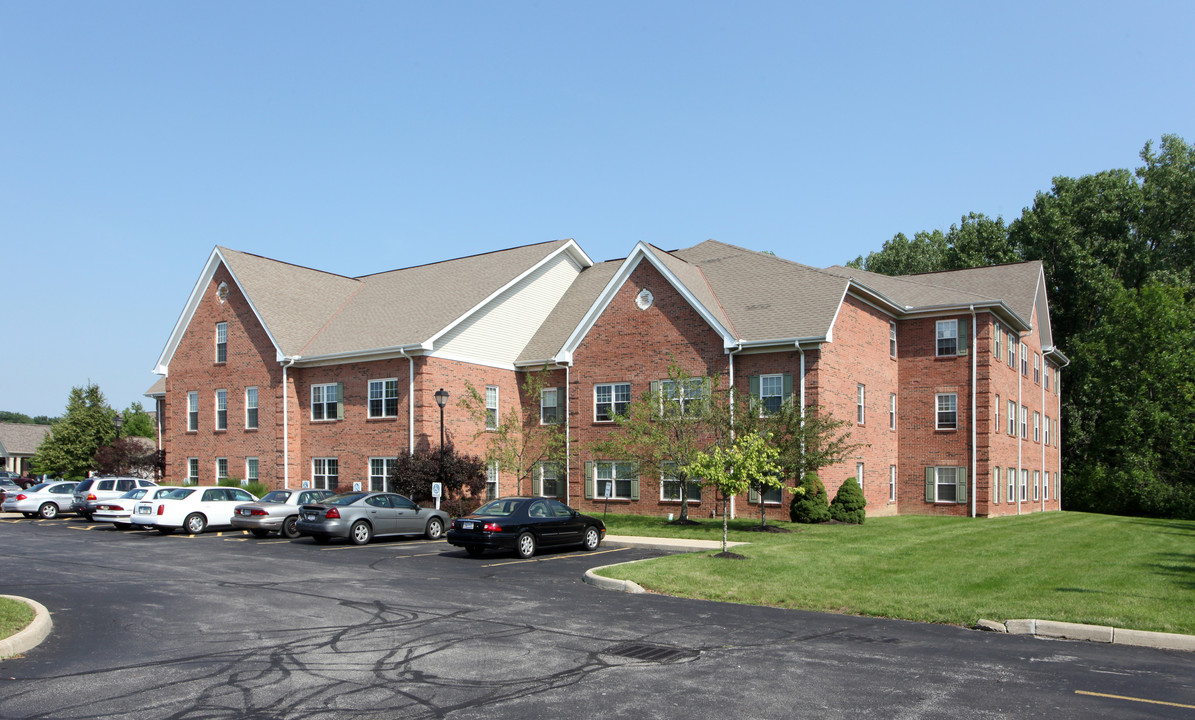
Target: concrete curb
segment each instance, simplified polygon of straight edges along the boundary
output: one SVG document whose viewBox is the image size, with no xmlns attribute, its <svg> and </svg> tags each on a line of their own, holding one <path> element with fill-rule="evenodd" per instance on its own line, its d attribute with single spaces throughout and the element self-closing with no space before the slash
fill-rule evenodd
<svg viewBox="0 0 1195 720">
<path fill-rule="evenodd" d="M 645 589 L 633 581 L 613 579 L 597 575 L 595 571 L 631 563 L 616 563 L 586 570 L 583 581 L 600 589 L 637 594 L 646 593 Z"/>
<path fill-rule="evenodd" d="M 33 600 L 17 596 L 5 595 L 0 595 L 2 597 L 26 603 L 34 610 L 35 617 L 28 626 L 9 638 L 0 639 L 0 660 L 22 654 L 40 644 L 49 634 L 52 628 L 52 622 L 49 611 L 41 604 Z"/>
<path fill-rule="evenodd" d="M 1078 640 L 1182 651 L 1195 652 L 1195 636 L 1169 633 L 1134 630 L 1094 625 L 1031 619 L 1014 619 L 1002 623 L 981 619 L 976 625 L 982 629 L 999 631 L 1001 625 L 1009 634 L 1024 635 L 1055 639 Z"/>
</svg>

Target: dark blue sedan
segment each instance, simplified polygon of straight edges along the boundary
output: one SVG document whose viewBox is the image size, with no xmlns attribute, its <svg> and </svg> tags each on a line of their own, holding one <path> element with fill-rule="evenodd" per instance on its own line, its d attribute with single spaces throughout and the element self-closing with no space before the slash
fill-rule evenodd
<svg viewBox="0 0 1195 720">
<path fill-rule="evenodd" d="M 487 549 L 514 550 L 519 557 L 528 558 L 534 555 L 538 547 L 580 545 L 590 551 L 597 549 L 606 533 L 606 527 L 600 519 L 580 513 L 555 499 L 532 497 L 509 497 L 491 501 L 469 515 L 454 520 L 447 536 L 447 543 L 465 548 L 470 555 L 479 556 Z"/>
</svg>

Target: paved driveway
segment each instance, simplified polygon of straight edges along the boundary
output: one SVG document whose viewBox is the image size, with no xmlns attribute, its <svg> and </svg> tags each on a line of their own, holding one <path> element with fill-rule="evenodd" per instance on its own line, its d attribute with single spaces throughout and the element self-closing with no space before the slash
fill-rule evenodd
<svg viewBox="0 0 1195 720">
<path fill-rule="evenodd" d="M 0 662 L 0 718 L 592 718 L 794 718 L 1191 717 L 1195 712 L 1195 657 L 1184 653 L 996 635 L 957 628 L 608 592 L 581 583 L 582 572 L 591 566 L 652 556 L 657 552 L 604 546 L 597 553 L 555 552 L 524 561 L 499 553 L 474 559 L 440 541 L 392 540 L 361 547 L 259 539 L 232 533 L 162 537 L 155 533 L 121 532 L 71 519 L 44 521 L 0 520 L 0 593 L 36 598 L 53 612 L 55 629 L 48 641 L 24 657 Z"/>
</svg>

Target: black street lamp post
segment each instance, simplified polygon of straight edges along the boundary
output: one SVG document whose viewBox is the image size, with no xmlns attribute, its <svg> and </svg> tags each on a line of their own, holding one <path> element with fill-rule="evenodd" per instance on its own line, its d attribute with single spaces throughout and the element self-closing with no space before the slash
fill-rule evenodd
<svg viewBox="0 0 1195 720">
<path fill-rule="evenodd" d="M 440 438 L 439 459 L 438 478 L 441 484 L 441 493 L 443 492 L 444 468 L 443 451 L 444 453 L 444 409 L 450 394 L 441 387 L 434 395 L 435 400 L 440 410 Z M 440 498 L 436 497 L 436 508 L 439 509 L 440 502 Z"/>
<path fill-rule="evenodd" d="M 113 420 L 117 435 L 116 434 L 116 439 L 119 439 L 121 435 L 121 431 L 123 423 L 123 419 L 122 415 L 118 412 Z"/>
</svg>

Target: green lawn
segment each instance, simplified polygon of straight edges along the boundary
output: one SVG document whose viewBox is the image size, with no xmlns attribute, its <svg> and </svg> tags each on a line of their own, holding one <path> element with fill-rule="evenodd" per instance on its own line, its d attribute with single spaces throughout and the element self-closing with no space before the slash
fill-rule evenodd
<svg viewBox="0 0 1195 720">
<path fill-rule="evenodd" d="M 965 625 L 980 619 L 1038 618 L 1195 635 L 1195 522 L 1056 512 L 1004 518 L 980 519 L 909 516 L 869 519 L 862 526 L 774 524 L 794 530 L 791 534 L 743 532 L 759 518 L 742 518 L 731 522 L 730 540 L 753 543 L 732 549 L 747 560 L 714 559 L 713 552 L 678 555 L 606 569 L 602 575 L 635 581 L 649 590 L 684 597 Z M 721 540 L 721 520 L 702 519 L 700 527 L 676 528 L 657 518 L 611 515 L 606 518 L 610 535 L 651 535 Z"/>
<path fill-rule="evenodd" d="M 34 613 L 31 607 L 25 603 L 5 598 L 0 598 L 0 639 L 8 638 L 27 626 L 34 618 Z"/>
</svg>

